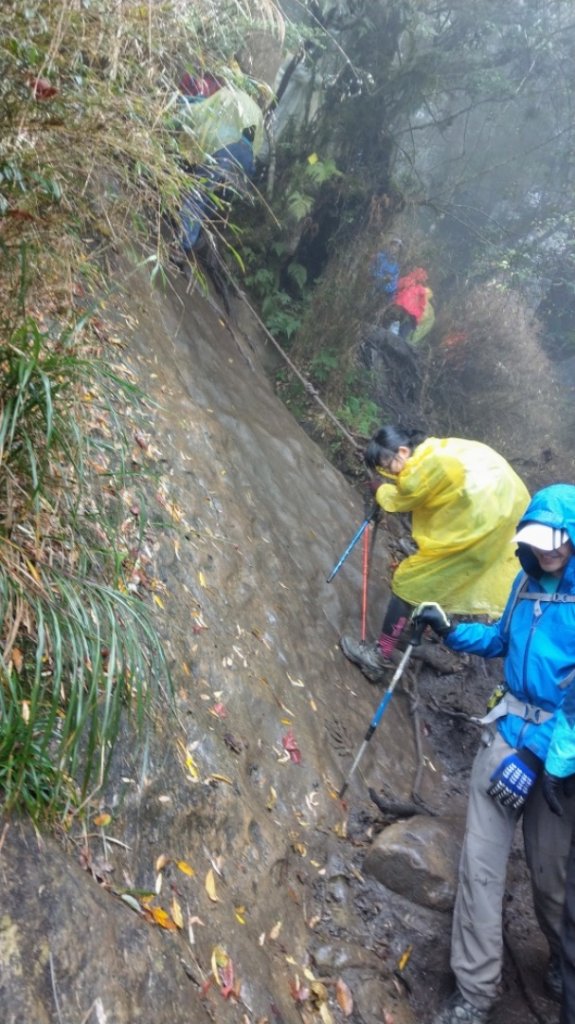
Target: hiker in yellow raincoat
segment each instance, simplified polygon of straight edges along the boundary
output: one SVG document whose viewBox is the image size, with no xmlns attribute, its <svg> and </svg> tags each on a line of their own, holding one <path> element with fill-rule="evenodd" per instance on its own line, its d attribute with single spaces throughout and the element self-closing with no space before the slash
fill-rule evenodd
<svg viewBox="0 0 575 1024">
<path fill-rule="evenodd" d="M 496 617 L 502 612 L 513 580 L 519 569 L 511 541 L 530 497 L 523 482 L 503 457 L 485 444 L 463 439 L 426 437 L 421 433 L 387 425 L 376 433 L 366 449 L 365 463 L 375 476 L 372 486 L 377 503 L 387 512 L 410 512 L 412 516 L 412 534 L 419 550 L 401 563 L 393 576 L 391 597 L 378 640 L 374 644 L 343 635 L 340 642 L 343 653 L 358 666 L 370 681 L 379 682 L 392 663 L 391 656 L 414 607 L 423 602 L 436 601 L 452 614 L 481 614 Z M 382 477 L 393 479 L 393 483 L 383 482 Z"/>
</svg>

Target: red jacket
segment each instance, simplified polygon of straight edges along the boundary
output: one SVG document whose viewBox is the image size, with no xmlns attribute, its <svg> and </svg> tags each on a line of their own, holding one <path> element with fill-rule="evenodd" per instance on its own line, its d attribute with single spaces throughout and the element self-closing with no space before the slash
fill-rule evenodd
<svg viewBox="0 0 575 1024">
<path fill-rule="evenodd" d="M 394 300 L 394 304 L 402 308 L 419 322 L 425 311 L 428 300 L 428 291 L 426 287 L 428 276 L 427 271 L 421 267 L 417 267 L 407 275 L 399 278 L 397 290 Z"/>
</svg>

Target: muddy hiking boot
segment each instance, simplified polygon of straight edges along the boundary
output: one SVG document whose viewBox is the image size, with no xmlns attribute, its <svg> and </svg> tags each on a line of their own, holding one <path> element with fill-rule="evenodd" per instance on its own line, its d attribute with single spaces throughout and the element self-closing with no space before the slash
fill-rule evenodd
<svg viewBox="0 0 575 1024">
<path fill-rule="evenodd" d="M 477 1007 L 464 998 L 461 993 L 456 992 L 449 1000 L 438 1014 L 433 1019 L 432 1024 L 487 1024 L 489 1019 L 490 1009 L 482 1009 Z"/>
<path fill-rule="evenodd" d="M 340 646 L 345 656 L 359 667 L 368 680 L 374 683 L 381 683 L 388 672 L 396 667 L 395 662 L 384 657 L 377 642 L 370 642 L 358 640 L 348 635 L 343 635 L 340 640 Z"/>
<path fill-rule="evenodd" d="M 557 954 L 551 954 L 546 969 L 543 980 L 543 987 L 545 992 L 548 997 L 558 1003 L 562 1001 L 563 983 L 560 956 Z"/>
</svg>

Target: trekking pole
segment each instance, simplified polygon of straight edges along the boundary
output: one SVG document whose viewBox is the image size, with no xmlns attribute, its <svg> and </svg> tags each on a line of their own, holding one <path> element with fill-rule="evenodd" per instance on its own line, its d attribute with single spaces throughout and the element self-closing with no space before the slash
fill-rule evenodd
<svg viewBox="0 0 575 1024">
<path fill-rule="evenodd" d="M 368 588 L 369 562 L 370 545 L 367 530 L 363 534 L 363 551 L 362 574 L 362 598 L 361 621 L 361 640 L 365 642 L 367 631 L 367 610 Z"/>
<path fill-rule="evenodd" d="M 340 800 L 349 786 L 351 779 L 360 762 L 371 739 L 381 720 L 390 701 L 396 685 L 400 680 L 412 654 L 413 650 L 420 642 L 424 626 L 412 626 L 412 634 L 406 649 L 387 689 L 375 712 L 349 772 L 338 794 Z"/>
<path fill-rule="evenodd" d="M 372 511 L 363 521 L 347 547 L 327 578 L 326 583 L 331 582 L 353 549 L 359 541 L 375 515 L 375 511 Z"/>
</svg>

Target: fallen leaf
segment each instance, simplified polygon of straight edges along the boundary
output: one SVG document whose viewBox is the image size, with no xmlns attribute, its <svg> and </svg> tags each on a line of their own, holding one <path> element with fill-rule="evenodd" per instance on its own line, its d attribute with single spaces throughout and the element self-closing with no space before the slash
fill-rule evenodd
<svg viewBox="0 0 575 1024">
<path fill-rule="evenodd" d="M 131 895 L 126 893 L 122 893 L 120 899 L 127 905 L 132 909 L 137 912 L 141 914 L 143 911 L 141 906 L 137 899 Z"/>
<path fill-rule="evenodd" d="M 21 672 L 23 664 L 23 655 L 21 651 L 18 647 L 13 647 L 11 653 L 11 661 L 17 673 Z"/>
<path fill-rule="evenodd" d="M 171 915 L 174 922 L 179 929 L 183 929 L 184 924 L 182 911 L 178 900 L 174 897 L 172 901 L 171 910 Z"/>
<path fill-rule="evenodd" d="M 220 702 L 218 702 L 210 709 L 210 713 L 215 717 L 222 719 L 227 717 L 227 710 L 224 704 Z"/>
<path fill-rule="evenodd" d="M 245 916 L 246 910 L 245 906 L 239 906 L 234 908 L 234 914 L 237 921 L 243 926 L 246 922 Z"/>
<path fill-rule="evenodd" d="M 326 1002 L 322 1002 L 319 1008 L 319 1013 L 324 1024 L 333 1024 L 333 1018 Z"/>
<path fill-rule="evenodd" d="M 282 928 L 282 922 L 280 919 L 272 928 L 269 934 L 270 940 L 275 940 L 278 938 Z"/>
<path fill-rule="evenodd" d="M 167 930 L 176 930 L 176 925 L 168 913 L 163 908 L 157 907 L 148 907 L 147 909 L 149 914 L 156 924 Z"/>
<path fill-rule="evenodd" d="M 170 861 L 170 858 L 165 854 L 160 854 L 157 858 L 155 864 L 155 872 L 161 872 L 165 868 Z"/>
<path fill-rule="evenodd" d="M 58 93 L 58 89 L 52 85 L 46 78 L 40 77 L 34 77 L 29 80 L 29 84 L 32 90 L 34 98 L 40 101 L 45 101 L 54 97 Z"/>
<path fill-rule="evenodd" d="M 336 999 L 340 1008 L 346 1017 L 351 1015 L 353 1011 L 353 999 L 349 988 L 345 982 L 339 977 L 336 982 Z"/>
<path fill-rule="evenodd" d="M 156 604 L 156 605 L 162 609 L 165 607 L 163 602 L 160 597 L 156 594 L 153 594 L 153 600 Z"/>
<path fill-rule="evenodd" d="M 190 877 L 192 877 L 196 874 L 194 868 L 185 861 L 181 860 L 176 861 L 176 865 L 181 872 Z"/>
<path fill-rule="evenodd" d="M 97 815 L 93 820 L 93 824 L 98 827 L 103 827 L 109 825 L 113 819 L 109 813 L 104 812 Z"/>
<path fill-rule="evenodd" d="M 274 808 L 277 801 L 277 793 L 274 787 L 270 786 L 269 796 L 266 804 L 266 808 L 270 813 Z"/>
<path fill-rule="evenodd" d="M 214 902 L 219 902 L 219 897 L 217 896 L 214 872 L 211 868 L 206 875 L 205 884 L 205 888 L 208 895 L 210 899 Z"/>
<path fill-rule="evenodd" d="M 224 947 L 217 945 L 212 949 L 211 962 L 212 974 L 217 984 L 221 986 L 222 982 L 220 974 L 220 970 L 226 967 L 229 961 L 229 957 Z"/>
<path fill-rule="evenodd" d="M 222 774 L 217 773 L 210 775 L 208 781 L 212 781 L 221 782 L 225 783 L 229 785 L 233 785 L 233 780 Z"/>
<path fill-rule="evenodd" d="M 282 739 L 282 745 L 287 752 L 292 763 L 298 764 L 301 763 L 301 754 L 292 730 L 290 729 Z"/>
<path fill-rule="evenodd" d="M 410 959 L 413 948 L 413 945 L 408 945 L 401 955 L 398 961 L 398 968 L 397 968 L 400 972 L 404 970 L 408 963 Z"/>
</svg>

